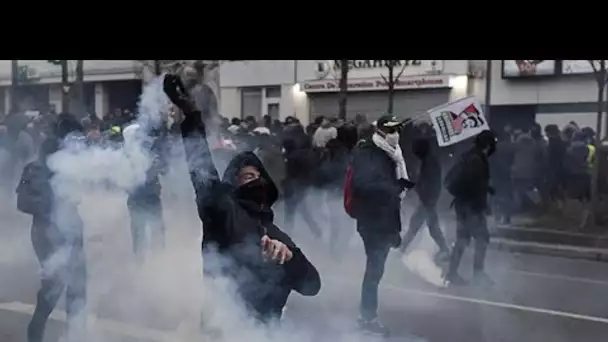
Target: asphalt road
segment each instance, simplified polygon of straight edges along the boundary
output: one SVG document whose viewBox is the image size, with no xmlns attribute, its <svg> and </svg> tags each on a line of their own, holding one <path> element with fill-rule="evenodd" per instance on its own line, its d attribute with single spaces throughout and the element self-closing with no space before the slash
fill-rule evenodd
<svg viewBox="0 0 608 342">
<path fill-rule="evenodd" d="M 488 257 L 487 271 L 497 283 L 491 288 L 466 287 L 445 289 L 426 282 L 416 273 L 405 268 L 396 253 L 391 255 L 381 287 L 380 314 L 382 320 L 392 331 L 392 341 L 473 342 L 515 341 L 519 342 L 606 341 L 608 327 L 608 263 L 602 263 L 543 256 L 517 255 L 491 251 Z M 200 340 L 192 335 L 200 315 L 200 261 L 198 257 L 200 226 L 193 217 L 193 208 L 187 206 L 179 210 L 167 210 L 166 221 L 170 221 L 167 254 L 138 267 L 130 252 L 130 238 L 124 209 L 110 211 L 103 208 L 121 207 L 121 198 L 98 199 L 87 210 L 87 253 L 89 264 L 89 301 L 95 334 L 91 341 L 187 341 Z M 324 283 L 322 291 L 317 297 L 309 298 L 293 295 L 289 301 L 284 324 L 285 335 L 248 338 L 255 342 L 277 339 L 293 341 L 365 341 L 374 339 L 359 334 L 356 329 L 360 283 L 364 264 L 363 252 L 355 236 L 350 251 L 341 261 L 333 261 L 328 257 L 324 243 L 309 241 L 304 230 L 295 238 L 321 271 Z M 33 306 L 38 285 L 37 266 L 30 243 L 27 217 L 3 209 L 0 239 L 0 342 L 24 342 L 24 332 Z M 47 328 L 47 341 L 58 341 L 65 327 L 61 303 L 57 314 Z M 471 268 L 470 257 L 468 253 L 461 267 L 462 275 L 469 278 Z M 225 325 L 229 334 L 247 327 L 236 321 Z M 224 307 L 221 303 L 213 319 L 231 321 L 220 315 Z"/>
</svg>

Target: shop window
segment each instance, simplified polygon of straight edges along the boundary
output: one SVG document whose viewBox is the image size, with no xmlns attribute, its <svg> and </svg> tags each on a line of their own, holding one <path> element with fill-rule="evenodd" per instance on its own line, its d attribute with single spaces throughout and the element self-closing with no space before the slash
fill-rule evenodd
<svg viewBox="0 0 608 342">
<path fill-rule="evenodd" d="M 248 116 L 252 116 L 256 118 L 256 119 L 260 119 L 262 115 L 262 88 L 256 87 L 247 87 L 245 88 L 241 88 L 241 117 L 244 118 Z"/>
<path fill-rule="evenodd" d="M 273 104 L 268 104 L 268 114 L 273 120 L 275 119 L 279 119 L 280 112 L 279 111 L 280 107 L 279 103 L 271 103 Z"/>
<path fill-rule="evenodd" d="M 281 87 L 279 86 L 273 86 L 271 87 L 266 87 L 266 98 L 280 98 L 281 96 Z"/>
</svg>

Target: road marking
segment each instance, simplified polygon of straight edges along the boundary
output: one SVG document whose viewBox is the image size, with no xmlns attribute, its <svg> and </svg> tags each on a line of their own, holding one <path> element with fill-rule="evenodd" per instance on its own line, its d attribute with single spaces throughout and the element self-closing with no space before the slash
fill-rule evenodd
<svg viewBox="0 0 608 342">
<path fill-rule="evenodd" d="M 608 286 L 608 281 L 585 278 L 574 277 L 562 275 L 555 274 L 534 272 L 515 269 L 507 269 L 508 272 L 517 273 L 530 276 L 548 278 L 552 279 L 569 281 L 587 283 L 597 285 Z"/>
<path fill-rule="evenodd" d="M 125 336 L 141 339 L 146 339 L 160 342 L 171 341 L 175 338 L 175 332 L 170 332 L 138 326 L 130 325 L 112 320 L 99 318 L 93 315 L 89 315 L 88 319 L 89 323 L 92 327 L 99 327 L 103 330 Z M 32 315 L 35 307 L 34 305 L 20 302 L 8 302 L 6 303 L 0 303 L 0 310 L 10 311 L 25 314 Z M 66 322 L 66 311 L 55 309 L 51 315 L 52 319 L 64 322 Z"/>
<path fill-rule="evenodd" d="M 422 296 L 443 299 L 490 306 L 528 312 L 538 313 L 561 317 L 579 320 L 608 324 L 608 318 L 585 315 L 561 311 L 507 303 L 454 295 L 447 294 L 430 291 L 426 291 L 414 289 L 387 284 L 381 284 L 380 286 L 390 290 Z M 352 279 L 348 279 L 341 277 L 329 276 L 331 277 L 325 276 L 324 279 L 330 279 L 345 284 L 352 284 Z"/>
</svg>

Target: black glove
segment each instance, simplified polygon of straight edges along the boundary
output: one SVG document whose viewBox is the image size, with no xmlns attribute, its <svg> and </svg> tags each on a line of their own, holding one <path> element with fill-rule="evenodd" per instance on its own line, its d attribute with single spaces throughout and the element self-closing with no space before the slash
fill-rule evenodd
<svg viewBox="0 0 608 342">
<path fill-rule="evenodd" d="M 401 190 L 406 189 L 412 189 L 415 185 L 415 183 L 407 179 L 403 179 L 403 178 L 398 180 Z"/>
<path fill-rule="evenodd" d="M 180 77 L 176 75 L 166 74 L 163 83 L 163 89 L 164 91 L 171 101 L 185 113 L 189 113 L 195 110 L 194 106 L 186 89 Z"/>
</svg>

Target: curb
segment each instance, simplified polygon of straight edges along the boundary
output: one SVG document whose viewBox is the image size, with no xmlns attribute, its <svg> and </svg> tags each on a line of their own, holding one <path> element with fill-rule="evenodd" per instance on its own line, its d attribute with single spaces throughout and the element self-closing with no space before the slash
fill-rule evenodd
<svg viewBox="0 0 608 342">
<path fill-rule="evenodd" d="M 492 238 L 490 244 L 490 248 L 497 250 L 522 253 L 546 255 L 569 258 L 604 262 L 608 262 L 608 249 L 596 248 L 589 248 L 567 245 L 548 244 L 528 242 L 521 242 L 508 239 L 498 238 Z"/>
<path fill-rule="evenodd" d="M 491 234 L 496 237 L 518 241 L 525 242 L 562 245 L 575 246 L 579 246 L 585 248 L 597 248 L 601 249 L 608 248 L 608 237 L 605 235 L 576 232 L 570 232 L 547 229 L 539 228 L 503 227 L 498 226 L 491 229 Z"/>
</svg>

